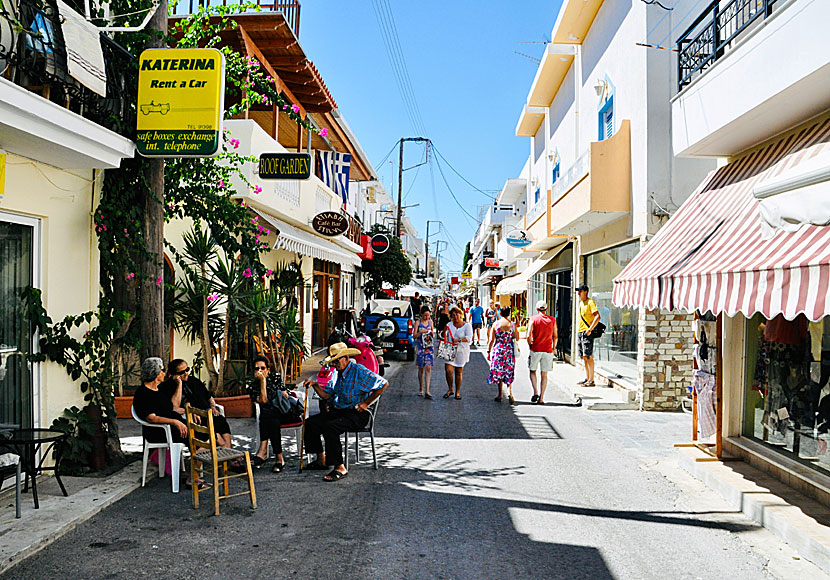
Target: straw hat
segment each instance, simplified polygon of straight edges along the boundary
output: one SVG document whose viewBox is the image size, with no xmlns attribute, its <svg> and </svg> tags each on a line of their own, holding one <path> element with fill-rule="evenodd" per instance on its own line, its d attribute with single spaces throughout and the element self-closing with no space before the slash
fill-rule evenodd
<svg viewBox="0 0 830 580">
<path fill-rule="evenodd" d="M 338 359 L 347 356 L 359 355 L 361 351 L 357 349 L 347 347 L 345 343 L 340 342 L 331 345 L 328 349 L 329 355 L 321 361 L 324 365 L 329 365 Z"/>
</svg>

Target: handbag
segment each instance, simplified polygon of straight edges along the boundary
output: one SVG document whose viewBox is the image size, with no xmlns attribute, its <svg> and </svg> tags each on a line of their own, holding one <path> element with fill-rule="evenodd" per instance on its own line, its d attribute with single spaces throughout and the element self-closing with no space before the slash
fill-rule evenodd
<svg viewBox="0 0 830 580">
<path fill-rule="evenodd" d="M 450 362 L 454 361 L 456 357 L 458 349 L 459 347 L 446 338 L 450 331 L 447 328 L 444 332 L 444 338 L 439 343 L 437 351 L 437 357 L 445 361 Z"/>
<path fill-rule="evenodd" d="M 515 323 L 514 325 L 513 323 L 512 328 L 514 330 L 514 334 L 511 335 L 511 339 L 513 343 L 513 348 L 514 360 L 517 360 L 519 356 L 519 347 L 518 342 L 515 337 Z"/>
<path fill-rule="evenodd" d="M 587 337 L 593 340 L 601 338 L 605 332 L 607 327 L 603 322 L 599 322 Z M 586 326 L 590 327 L 590 324 L 585 320 L 584 316 L 580 315 L 581 319 L 586 325 Z"/>
</svg>

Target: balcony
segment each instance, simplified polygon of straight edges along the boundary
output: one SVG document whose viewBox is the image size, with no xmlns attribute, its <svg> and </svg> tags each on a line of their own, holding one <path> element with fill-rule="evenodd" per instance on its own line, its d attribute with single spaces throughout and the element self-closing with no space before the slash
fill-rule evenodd
<svg viewBox="0 0 830 580">
<path fill-rule="evenodd" d="M 61 167 L 117 167 L 122 157 L 131 157 L 134 150 L 132 143 L 115 134 L 130 135 L 135 127 L 134 111 L 130 106 L 131 95 L 135 93 L 137 65 L 133 56 L 107 36 L 101 35 L 106 81 L 106 97 L 95 93 L 70 75 L 57 6 L 54 0 L 6 0 L 0 6 L 0 67 L 5 69 L 0 87 L 0 144 L 17 153 Z"/>
<path fill-rule="evenodd" d="M 277 12 L 282 13 L 297 38 L 299 37 L 300 9 L 300 5 L 299 0 L 273 0 L 269 1 L 258 0 L 245 5 L 250 7 L 250 10 L 254 10 L 254 3 L 260 12 Z M 210 0 L 180 0 L 172 7 L 171 16 L 186 16 L 194 13 L 201 7 L 207 8 L 209 6 L 225 6 L 229 4 L 226 0 L 221 0 L 221 4 L 218 2 L 210 2 Z M 238 2 L 231 2 L 230 4 L 238 4 Z"/>
<path fill-rule="evenodd" d="M 616 134 L 607 140 L 591 143 L 589 148 L 556 183 L 551 193 L 550 235 L 583 235 L 600 228 L 627 215 L 630 210 L 631 178 L 630 137 L 630 121 L 624 120 Z"/>
<path fill-rule="evenodd" d="M 731 157 L 830 108 L 830 44 L 826 39 L 826 24 L 830 19 L 830 3 L 825 0 L 732 0 L 711 3 L 677 42 L 678 95 L 672 100 L 673 148 L 676 155 L 690 157 Z"/>
</svg>

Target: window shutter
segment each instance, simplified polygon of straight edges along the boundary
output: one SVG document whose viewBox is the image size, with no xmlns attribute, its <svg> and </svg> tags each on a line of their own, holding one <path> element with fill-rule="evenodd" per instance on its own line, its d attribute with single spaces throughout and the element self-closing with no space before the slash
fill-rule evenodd
<svg viewBox="0 0 830 580">
<path fill-rule="evenodd" d="M 606 139 L 610 138 L 613 134 L 613 106 L 608 109 L 605 115 L 604 126 L 605 124 L 604 134 Z"/>
</svg>

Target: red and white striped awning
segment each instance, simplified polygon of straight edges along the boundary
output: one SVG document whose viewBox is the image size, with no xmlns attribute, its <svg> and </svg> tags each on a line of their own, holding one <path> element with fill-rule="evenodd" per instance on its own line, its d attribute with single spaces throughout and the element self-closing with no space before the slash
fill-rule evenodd
<svg viewBox="0 0 830 580">
<path fill-rule="evenodd" d="M 752 192 L 756 185 L 830 150 L 830 119 L 825 119 L 749 153 L 712 172 L 647 245 L 614 280 L 613 302 L 618 305 L 676 310 L 724 313 L 730 316 L 740 313 L 750 317 L 759 312 L 769 319 L 781 313 L 789 320 L 803 312 L 812 322 L 830 314 L 830 226 L 803 225 L 793 233 L 781 231 L 770 239 L 762 240 L 759 204 Z"/>
</svg>

